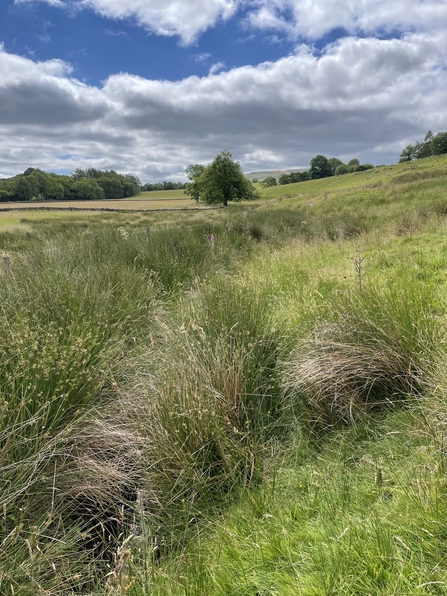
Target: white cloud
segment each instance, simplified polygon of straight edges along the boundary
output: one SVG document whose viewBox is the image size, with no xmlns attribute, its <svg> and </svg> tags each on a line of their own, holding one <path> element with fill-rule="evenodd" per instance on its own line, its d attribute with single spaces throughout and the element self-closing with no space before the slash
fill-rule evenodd
<svg viewBox="0 0 447 596">
<path fill-rule="evenodd" d="M 220 71 L 222 71 L 225 67 L 225 63 L 220 61 L 218 62 L 213 64 L 210 69 L 209 72 L 210 75 L 216 74 Z"/>
<path fill-rule="evenodd" d="M 25 4 L 29 4 L 37 2 L 43 2 L 48 4 L 52 6 L 62 7 L 65 5 L 64 4 L 63 0 L 14 0 L 14 4 L 16 5 Z"/>
<path fill-rule="evenodd" d="M 351 34 L 361 32 L 372 34 L 382 31 L 386 32 L 416 30 L 438 30 L 447 26 L 447 8 L 445 0 L 365 0 L 250 0 L 251 9 L 247 17 L 247 24 L 252 27 L 263 29 L 276 29 L 285 32 L 289 37 L 296 38 L 317 39 L 336 28 L 344 28 Z"/>
<path fill-rule="evenodd" d="M 247 10 L 245 24 L 250 28 L 265 30 L 276 30 L 293 39 L 316 40 L 336 28 L 344 28 L 350 34 L 363 33 L 369 35 L 378 35 L 382 32 L 429 31 L 439 30 L 447 26 L 447 11 L 446 0 L 362 0 L 15 0 L 15 4 L 45 2 L 53 6 L 82 9 L 91 9 L 104 17 L 118 20 L 133 19 L 142 27 L 158 35 L 167 36 L 179 36 L 184 46 L 194 43 L 203 32 L 221 20 L 228 20 L 242 7 Z"/>
<path fill-rule="evenodd" d="M 43 62 L 35 62 L 27 58 L 7 53 L 0 44 L 0 124 L 5 126 L 14 125 L 42 127 L 51 126 L 63 126 L 75 122 L 84 122 L 94 120 L 104 115 L 108 109 L 108 102 L 100 90 L 86 85 L 75 79 L 69 77 L 72 71 L 71 65 L 56 59 Z"/>
<path fill-rule="evenodd" d="M 192 54 L 190 57 L 194 62 L 198 64 L 205 63 L 209 62 L 209 61 L 212 57 L 212 55 L 208 53 L 198 53 L 196 54 Z"/>
<path fill-rule="evenodd" d="M 37 2 L 46 2 L 50 5 L 77 9 L 88 8 L 107 18 L 120 20 L 127 19 L 135 20 L 142 27 L 158 35 L 169 36 L 179 36 L 184 46 L 194 43 L 200 34 L 220 20 L 226 20 L 234 14 L 238 6 L 239 0 L 15 0 L 15 4 Z"/>
<path fill-rule="evenodd" d="M 354 156 L 373 163 L 396 163 L 401 147 L 422 137 L 430 127 L 433 131 L 447 130 L 447 112 L 445 97 L 447 64 L 443 50 L 443 33 L 416 33 L 392 40 L 344 38 L 320 53 L 305 45 L 299 46 L 294 54 L 273 62 L 239 68 L 202 77 L 191 77 L 175 82 L 146 79 L 124 73 L 110 76 L 101 88 L 86 85 L 75 79 L 69 65 L 59 60 L 40 62 L 10 54 L 0 46 L 0 171 L 13 174 L 32 166 L 49 170 L 93 166 L 133 172 L 145 180 L 179 178 L 188 163 L 209 162 L 222 149 L 230 149 L 246 171 L 281 167 L 306 165 L 316 153 L 348 159 Z"/>
</svg>

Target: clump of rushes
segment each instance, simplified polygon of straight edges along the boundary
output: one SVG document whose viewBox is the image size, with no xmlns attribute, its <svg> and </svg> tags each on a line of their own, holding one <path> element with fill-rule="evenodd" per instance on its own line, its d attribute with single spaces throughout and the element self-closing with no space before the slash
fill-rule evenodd
<svg viewBox="0 0 447 596">
<path fill-rule="evenodd" d="M 216 505 L 237 484 L 250 482 L 259 477 L 263 453 L 279 426 L 279 420 L 283 414 L 275 368 L 279 350 L 277 333 L 271 329 L 271 317 L 265 302 L 241 284 L 227 277 L 217 277 L 182 301 L 179 318 L 172 314 L 162 327 L 160 348 L 148 354 L 149 364 L 143 361 L 140 375 L 147 380 L 128 397 L 121 409 L 138 422 L 138 434 L 146 438 L 144 452 L 147 459 L 144 498 L 150 517 L 151 531 L 156 535 L 159 549 L 177 547 L 209 509 Z"/>
<path fill-rule="evenodd" d="M 58 251 L 13 259 L 13 276 L 4 279 L 0 287 L 0 353 L 0 502 L 3 509 L 0 513 L 0 593 L 5 594 L 35 594 L 37 587 L 48 594 L 64 593 L 97 579 L 97 566 L 104 564 L 103 550 L 109 549 L 111 528 L 105 522 L 119 513 L 126 484 L 123 478 L 128 438 L 115 432 L 115 452 L 104 450 L 98 445 L 98 431 L 94 438 L 96 409 L 102 409 L 117 392 L 116 385 L 124 373 L 129 349 L 139 339 L 150 334 L 151 314 L 155 308 L 155 291 L 144 275 L 117 267 L 97 264 L 95 268 L 74 254 L 62 254 Z M 104 548 L 98 545 L 98 535 L 102 532 Z"/>
<path fill-rule="evenodd" d="M 429 380 L 441 332 L 436 310 L 436 300 L 432 289 L 413 279 L 405 279 L 400 282 L 394 282 L 384 289 L 368 287 L 336 297 L 333 304 L 333 322 L 319 325 L 311 339 L 300 343 L 283 367 L 283 388 L 295 399 L 302 403 L 312 420 L 327 424 L 339 422 L 351 423 L 368 412 L 377 411 L 400 402 L 410 395 L 419 395 Z"/>
</svg>

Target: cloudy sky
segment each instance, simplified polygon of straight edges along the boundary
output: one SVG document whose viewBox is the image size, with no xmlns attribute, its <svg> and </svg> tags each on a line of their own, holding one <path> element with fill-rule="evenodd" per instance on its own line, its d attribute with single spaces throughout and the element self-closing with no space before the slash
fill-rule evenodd
<svg viewBox="0 0 447 596">
<path fill-rule="evenodd" d="M 306 166 L 317 153 L 346 160 L 356 157 L 374 164 L 396 163 L 402 147 L 423 137 L 429 128 L 436 132 L 447 130 L 447 0 L 201 0 L 0 0 L 0 177 L 14 175 L 31 166 L 62 173 L 89 166 L 134 173 L 144 182 L 166 179 L 184 180 L 183 170 L 189 163 L 209 163 L 219 151 L 228 148 L 246 171 Z"/>
</svg>

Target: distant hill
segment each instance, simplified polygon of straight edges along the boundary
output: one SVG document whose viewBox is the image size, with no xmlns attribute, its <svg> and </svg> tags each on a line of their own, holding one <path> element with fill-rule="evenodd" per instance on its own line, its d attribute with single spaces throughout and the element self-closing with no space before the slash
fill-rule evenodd
<svg viewBox="0 0 447 596">
<path fill-rule="evenodd" d="M 293 168 L 282 170 L 273 170 L 257 171 L 243 174 L 247 179 L 251 181 L 255 178 L 258 178 L 259 181 L 261 181 L 268 177 L 273 177 L 277 178 L 283 174 L 289 174 L 292 172 L 302 172 L 307 170 L 309 168 L 297 167 L 298 168 Z"/>
</svg>

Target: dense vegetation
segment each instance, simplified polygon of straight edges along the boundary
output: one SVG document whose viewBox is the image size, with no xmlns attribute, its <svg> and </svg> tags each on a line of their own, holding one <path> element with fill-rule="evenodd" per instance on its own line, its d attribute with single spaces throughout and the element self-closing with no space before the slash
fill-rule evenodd
<svg viewBox="0 0 447 596">
<path fill-rule="evenodd" d="M 423 142 L 417 141 L 414 146 L 410 144 L 405 147 L 401 153 L 399 161 L 401 163 L 418 159 L 445 154 L 447 153 L 447 132 L 440 132 L 434 135 L 430 129 L 426 134 Z"/>
<path fill-rule="evenodd" d="M 261 200 L 213 211 L 160 214 L 101 214 L 69 220 L 22 220 L 22 228 L 0 232 L 5 269 L 2 274 L 0 340 L 0 593 L 5 596 L 132 595 L 335 595 L 444 594 L 447 586 L 445 433 L 446 429 L 446 329 L 445 156 L 262 190 Z"/>
<path fill-rule="evenodd" d="M 265 188 L 278 185 L 282 185 L 333 176 L 337 176 L 371 169 L 375 166 L 369 163 L 361 164 L 357 158 L 353 158 L 346 164 L 339 159 L 333 157 L 329 159 L 322 155 L 318 155 L 311 159 L 309 170 L 305 171 L 293 172 L 289 174 L 281 174 L 277 180 L 274 176 L 269 176 L 261 181 L 261 186 Z M 429 130 L 422 142 L 418 142 L 414 145 L 408 145 L 402 152 L 400 156 L 399 162 L 402 163 L 416 159 L 439 155 L 447 153 L 447 132 L 440 132 L 435 135 Z"/>
<path fill-rule="evenodd" d="M 163 181 L 164 182 L 152 183 L 147 183 L 142 185 L 141 188 L 142 191 L 155 191 L 174 190 L 178 190 L 185 189 L 186 183 L 179 182 Z"/>
<path fill-rule="evenodd" d="M 0 180 L 0 202 L 42 200 L 78 200 L 117 199 L 131 197 L 139 194 L 141 185 L 138 178 L 130 174 L 121 175 L 114 171 L 102 171 L 94 168 L 78 169 L 70 176 L 48 173 L 36 168 L 29 168 L 21 174 L 7 179 Z"/>
<path fill-rule="evenodd" d="M 289 184 L 333 176 L 343 175 L 344 174 L 372 169 L 374 166 L 368 163 L 362 164 L 355 157 L 346 164 L 337 158 L 327 158 L 322 155 L 318 155 L 311 159 L 309 170 L 281 174 L 278 179 L 272 176 L 265 178 L 261 183 L 261 187 L 266 188 L 273 186 Z"/>
</svg>

